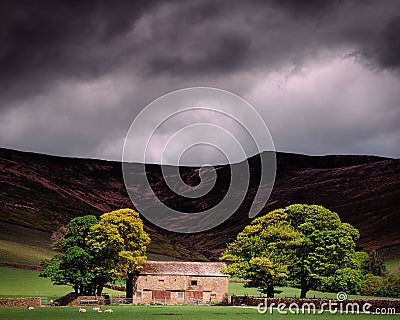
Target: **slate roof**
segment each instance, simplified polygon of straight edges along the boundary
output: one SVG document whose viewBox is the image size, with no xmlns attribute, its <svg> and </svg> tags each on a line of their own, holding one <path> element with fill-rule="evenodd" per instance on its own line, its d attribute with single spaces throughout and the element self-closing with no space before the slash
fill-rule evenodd
<svg viewBox="0 0 400 320">
<path fill-rule="evenodd" d="M 228 276 L 220 272 L 221 268 L 226 267 L 225 263 L 217 262 L 190 262 L 168 261 L 147 261 L 143 267 L 140 272 L 141 275 L 174 275 L 197 276 L 203 276 L 224 277 Z"/>
</svg>

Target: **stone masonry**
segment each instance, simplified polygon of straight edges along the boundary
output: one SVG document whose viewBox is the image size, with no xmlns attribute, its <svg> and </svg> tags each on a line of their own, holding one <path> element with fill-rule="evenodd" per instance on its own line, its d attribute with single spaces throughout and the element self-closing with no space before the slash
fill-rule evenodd
<svg viewBox="0 0 400 320">
<path fill-rule="evenodd" d="M 221 269 L 226 266 L 224 263 L 214 262 L 189 262 L 155 261 L 148 261 L 143 268 L 137 281 L 137 287 L 134 299 L 134 303 L 165 303 L 169 304 L 222 302 L 227 297 L 228 291 L 228 276 L 221 273 Z"/>
</svg>

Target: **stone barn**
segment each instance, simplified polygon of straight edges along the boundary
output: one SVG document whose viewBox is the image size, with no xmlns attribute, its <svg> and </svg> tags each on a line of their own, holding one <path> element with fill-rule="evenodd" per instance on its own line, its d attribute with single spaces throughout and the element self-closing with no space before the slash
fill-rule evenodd
<svg viewBox="0 0 400 320">
<path fill-rule="evenodd" d="M 225 263 L 215 262 L 186 262 L 164 261 L 148 261 L 143 267 L 137 280 L 137 286 L 134 301 L 134 303 L 168 303 L 172 304 L 189 303 L 220 302 L 227 298 L 228 290 L 228 276 L 220 272 L 221 268 L 225 267 Z"/>
</svg>

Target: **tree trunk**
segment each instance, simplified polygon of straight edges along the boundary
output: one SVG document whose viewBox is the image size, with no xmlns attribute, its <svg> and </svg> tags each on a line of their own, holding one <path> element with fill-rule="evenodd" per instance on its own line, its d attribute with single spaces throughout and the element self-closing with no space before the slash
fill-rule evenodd
<svg viewBox="0 0 400 320">
<path fill-rule="evenodd" d="M 101 280 L 101 282 L 100 280 L 96 287 L 96 295 L 99 295 L 99 297 L 102 293 L 103 287 L 104 289 L 104 283 L 105 285 L 104 281 Z"/>
<path fill-rule="evenodd" d="M 303 274 L 301 277 L 301 282 L 300 280 L 301 288 L 300 298 L 306 298 L 306 295 L 309 290 L 310 290 L 310 286 L 306 276 L 304 271 Z"/>
<path fill-rule="evenodd" d="M 267 297 L 270 298 L 274 298 L 274 286 L 272 285 L 268 285 L 267 288 Z"/>
<path fill-rule="evenodd" d="M 306 295 L 309 290 L 307 287 L 302 287 L 301 290 L 300 298 L 306 298 Z"/>
<path fill-rule="evenodd" d="M 134 278 L 134 273 L 129 273 L 127 274 L 126 285 L 126 298 L 129 299 L 133 298 Z"/>
</svg>

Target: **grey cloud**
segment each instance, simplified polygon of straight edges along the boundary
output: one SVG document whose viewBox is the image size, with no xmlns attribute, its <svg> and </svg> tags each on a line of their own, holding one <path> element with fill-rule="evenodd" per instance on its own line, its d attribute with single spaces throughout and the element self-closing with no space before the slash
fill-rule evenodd
<svg viewBox="0 0 400 320">
<path fill-rule="evenodd" d="M 357 59 L 354 63 L 368 67 L 372 73 L 391 75 L 390 83 L 396 86 L 399 77 L 400 63 L 400 17 L 400 1 L 297 1 L 293 0 L 249 1 L 113 1 L 105 1 L 1 1 L 0 9 L 0 142 L 2 146 L 57 154 L 119 159 L 124 135 L 134 117 L 147 103 L 172 90 L 190 86 L 214 86 L 230 90 L 254 101 L 263 115 L 268 119 L 270 102 L 267 89 L 259 86 L 272 74 L 285 75 L 286 80 L 297 74 L 307 74 L 307 67 L 315 65 L 327 65 L 334 58 Z M 313 153 L 339 152 L 377 153 L 388 155 L 399 155 L 395 146 L 398 125 L 392 119 L 398 119 L 399 97 L 392 92 L 388 99 L 382 97 L 373 105 L 366 103 L 375 99 L 370 89 L 362 93 L 363 99 L 357 101 L 357 107 L 368 105 L 364 112 L 371 113 L 366 130 L 357 121 L 358 114 L 349 114 L 344 130 L 335 133 L 335 126 L 321 127 L 315 123 L 332 113 L 330 108 L 341 103 L 351 108 L 351 100 L 343 102 L 336 94 L 330 95 L 331 101 L 321 107 L 313 122 L 304 122 L 305 128 L 298 125 L 298 118 L 304 113 L 310 112 L 306 101 L 290 100 L 296 107 L 274 119 L 276 123 L 272 126 L 279 150 Z M 382 110 L 382 118 L 373 120 L 373 114 L 383 107 L 379 103 L 388 103 L 394 111 Z M 368 77 L 363 74 L 353 81 L 360 82 L 360 89 L 349 86 L 349 90 L 363 90 Z M 306 88 L 309 93 L 321 98 L 324 93 Z M 308 142 L 318 131 L 321 141 Z M 288 136 L 285 127 L 292 127 L 292 135 Z M 359 92 L 345 96 L 352 100 Z"/>
</svg>

